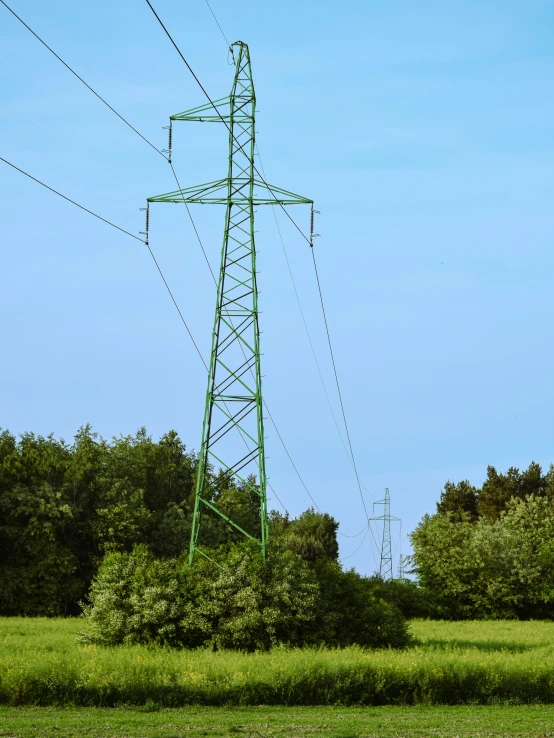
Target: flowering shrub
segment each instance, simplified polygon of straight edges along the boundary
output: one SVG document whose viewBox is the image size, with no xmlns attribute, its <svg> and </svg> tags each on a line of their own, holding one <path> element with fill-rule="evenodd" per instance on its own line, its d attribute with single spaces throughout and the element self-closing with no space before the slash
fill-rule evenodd
<svg viewBox="0 0 554 738">
<path fill-rule="evenodd" d="M 83 608 L 89 629 L 81 640 L 105 645 L 134 644 L 154 644 L 176 647 L 195 648 L 203 646 L 215 649 L 264 650 L 280 645 L 290 646 L 323 645 L 344 646 L 354 644 L 373 647 L 407 645 L 408 635 L 405 620 L 394 606 L 376 599 L 371 593 L 368 581 L 353 572 L 343 572 L 335 562 L 317 570 L 292 551 L 273 545 L 265 565 L 255 544 L 243 543 L 230 549 L 220 560 L 222 568 L 201 558 L 191 566 L 183 559 L 158 559 L 144 546 L 138 546 L 130 553 L 113 553 L 106 557 L 91 588 L 89 605 Z"/>
</svg>

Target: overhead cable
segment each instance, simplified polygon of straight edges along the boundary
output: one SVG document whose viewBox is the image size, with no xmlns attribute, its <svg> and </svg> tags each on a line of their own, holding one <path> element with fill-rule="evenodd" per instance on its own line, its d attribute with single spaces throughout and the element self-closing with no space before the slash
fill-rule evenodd
<svg viewBox="0 0 554 738">
<path fill-rule="evenodd" d="M 307 323 L 290 262 L 275 210 L 275 206 L 271 205 L 280 241 L 291 281 L 307 337 L 317 370 L 336 429 L 343 447 L 347 455 L 349 462 L 352 463 L 352 460 L 339 427 L 330 399 L 329 394 L 321 370 Z M 260 165 L 265 177 L 265 171 L 258 145 L 256 144 L 257 153 L 260 160 Z"/>
<path fill-rule="evenodd" d="M 365 541 L 368 531 L 368 527 L 366 527 L 365 532 L 365 534 L 361 541 L 357 547 L 352 553 L 345 557 L 338 559 L 341 563 L 355 555 L 359 550 Z"/>
<path fill-rule="evenodd" d="M 163 157 L 170 165 L 179 190 L 182 190 L 174 167 L 169 158 L 142 134 L 98 93 L 72 68 L 27 24 L 2 0 L 0 1 L 25 28 L 46 48 L 82 83 L 105 105 L 134 132 L 153 149 Z M 189 328 L 159 264 L 148 242 L 123 229 L 84 207 L 35 178 L 4 159 L 1 159 L 6 163 L 66 200 L 117 229 L 144 243 L 147 247 L 169 295 L 189 336 L 200 359 L 207 371 L 207 365 Z M 214 275 L 205 250 L 200 238 L 188 204 L 184 200 L 186 209 L 199 242 L 206 262 L 215 281 Z M 287 509 L 283 504 L 272 486 L 268 483 L 284 510 L 288 513 Z"/>
<path fill-rule="evenodd" d="M 33 36 L 51 53 L 82 83 L 105 105 L 133 131 L 151 147 L 165 159 L 167 159 L 166 155 L 152 143 L 119 113 L 101 96 L 71 67 L 32 29 L 10 8 L 4 0 L 0 1 L 13 16 L 26 28 L 30 31 Z"/>
<path fill-rule="evenodd" d="M 192 334 L 184 318 L 176 300 L 159 265 L 155 257 L 149 244 L 146 244 L 154 261 L 160 275 L 171 298 L 183 324 L 185 327 L 198 355 L 204 366 L 207 372 L 208 367 Z"/>
<path fill-rule="evenodd" d="M 207 365 L 188 326 L 157 260 L 150 246 L 146 241 L 118 226 L 62 194 L 6 160 L 0 157 L 1 160 L 39 184 L 88 213 L 146 245 L 169 295 L 190 338 L 200 359 L 207 371 Z M 97 92 L 68 64 L 3 0 L 0 1 L 5 7 L 29 32 L 112 112 L 147 144 L 169 162 L 179 190 L 181 187 L 175 170 L 168 157 L 141 133 Z M 266 404 L 266 409 L 274 426 L 279 438 L 296 473 L 313 503 L 319 508 L 315 502 L 298 471 L 270 412 Z M 215 281 L 214 274 L 187 203 L 185 201 L 185 206 L 212 277 Z M 210 5 L 206 0 L 208 6 L 227 43 L 230 45 Z M 273 492 L 285 511 L 289 512 L 279 498 L 272 486 L 268 483 Z M 212 102 L 191 68 L 186 64 L 208 98 Z M 156 16 L 160 20 L 151 5 L 150 6 Z M 220 115 L 216 107 L 212 104 L 215 110 Z M 168 30 L 161 24 L 164 30 Z"/>
<path fill-rule="evenodd" d="M 226 43 L 228 48 L 231 53 L 232 55 L 233 53 L 232 47 L 225 34 L 208 0 L 205 0 L 206 4 L 208 7 Z"/>
<path fill-rule="evenodd" d="M 330 334 L 323 297 L 315 255 L 315 249 L 311 249 L 322 311 L 332 363 L 344 424 L 358 486 L 359 492 L 368 524 L 370 528 L 368 510 L 367 509 L 363 494 L 352 445 L 339 381 Z"/>
<path fill-rule="evenodd" d="M 106 219 L 85 207 L 46 184 L 2 157 L 0 157 L 0 161 L 2 161 L 32 180 L 84 211 L 114 228 L 139 241 L 142 243 L 147 243 L 137 236 Z"/>
<path fill-rule="evenodd" d="M 72 204 L 91 215 L 121 232 L 146 245 L 169 294 L 190 337 L 200 358 L 207 370 L 207 366 L 204 360 L 188 326 L 180 310 L 173 294 L 151 248 L 147 242 L 137 236 L 106 219 L 56 190 L 28 173 L 2 157 L 0 157 L 0 160 L 50 191 Z"/>
</svg>

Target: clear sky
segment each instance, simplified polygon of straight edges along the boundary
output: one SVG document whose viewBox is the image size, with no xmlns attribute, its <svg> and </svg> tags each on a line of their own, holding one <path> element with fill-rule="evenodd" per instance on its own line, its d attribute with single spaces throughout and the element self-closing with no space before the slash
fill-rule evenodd
<svg viewBox="0 0 554 738">
<path fill-rule="evenodd" d="M 554 225 L 553 220 L 554 4 L 549 0 L 323 1 L 229 2 L 210 1 L 227 37 L 250 45 L 258 104 L 258 139 L 268 182 L 314 199 L 319 210 L 317 254 L 350 430 L 368 506 L 390 487 L 393 514 L 402 518 L 405 533 L 433 508 L 446 479 L 483 481 L 488 463 L 502 468 L 552 462 Z M 0 426 L 15 432 L 53 433 L 68 439 L 87 421 L 103 436 L 131 433 L 144 424 L 155 437 L 174 427 L 190 448 L 199 448 L 206 375 L 144 246 L 67 204 L 0 162 L 2 360 L 0 364 Z M 144 198 L 175 189 L 169 165 L 102 105 L 0 5 L 0 155 L 135 234 L 142 230 Z M 201 92 L 143 1 L 7 0 L 14 10 L 127 119 L 160 148 L 166 147 L 167 116 L 205 102 Z M 264 388 L 268 403 L 293 458 L 318 504 L 340 519 L 343 534 L 356 534 L 365 524 L 353 471 L 338 437 L 306 339 L 270 208 L 258 218 Z M 183 207 L 160 205 L 152 209 L 151 244 L 204 355 L 208 353 L 215 295 L 211 279 Z M 227 95 L 232 79 L 225 43 L 204 0 L 155 0 L 155 6 L 210 95 Z M 226 175 L 227 135 L 221 125 L 176 124 L 173 161 L 183 187 Z M 308 247 L 281 212 L 279 220 L 321 366 L 338 417 L 339 411 Z M 310 504 L 273 430 L 267 425 L 268 474 L 281 499 L 294 515 Z M 218 262 L 224 211 L 197 206 L 193 212 L 212 264 Z M 368 538 L 347 562 L 368 573 L 375 568 L 375 555 Z M 351 555 L 361 538 L 341 538 L 341 556 Z M 292 214 L 307 230 L 309 211 L 297 207 Z"/>
</svg>

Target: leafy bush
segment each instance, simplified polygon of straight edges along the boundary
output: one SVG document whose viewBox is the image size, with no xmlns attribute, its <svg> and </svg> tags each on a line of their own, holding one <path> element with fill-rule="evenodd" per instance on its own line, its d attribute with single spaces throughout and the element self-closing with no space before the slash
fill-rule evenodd
<svg viewBox="0 0 554 738">
<path fill-rule="evenodd" d="M 191 568 L 184 559 L 158 559 L 143 546 L 136 547 L 132 553 L 113 553 L 106 557 L 92 586 L 90 594 L 91 604 L 84 608 L 90 631 L 81 637 L 86 641 L 106 645 L 151 643 L 176 647 L 196 648 L 204 645 L 214 649 L 265 650 L 278 645 L 294 646 L 319 645 L 345 646 L 356 644 L 366 647 L 404 647 L 409 639 L 406 622 L 396 607 L 374 597 L 369 580 L 352 572 L 343 572 L 336 563 L 325 559 L 313 568 L 298 555 L 278 544 L 273 544 L 265 566 L 256 544 L 244 543 L 231 548 L 224 557 L 220 551 L 221 568 L 201 558 Z"/>
<path fill-rule="evenodd" d="M 429 593 L 415 582 L 407 579 L 384 580 L 377 574 L 369 578 L 372 593 L 376 597 L 392 604 L 400 610 L 404 617 L 408 619 L 433 617 L 437 614 L 434 600 L 430 597 Z"/>
</svg>

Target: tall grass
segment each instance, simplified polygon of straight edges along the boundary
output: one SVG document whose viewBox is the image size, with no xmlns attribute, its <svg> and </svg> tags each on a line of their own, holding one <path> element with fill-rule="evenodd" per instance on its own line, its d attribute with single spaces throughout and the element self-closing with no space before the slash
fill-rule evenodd
<svg viewBox="0 0 554 738">
<path fill-rule="evenodd" d="M 110 649 L 76 643 L 75 637 L 84 624 L 82 620 L 0 618 L 0 703 L 12 704 L 111 706 L 152 702 L 171 707 L 193 704 L 218 705 L 383 705 L 554 702 L 554 624 L 542 622 L 479 622 L 449 623 L 416 621 L 411 625 L 417 644 L 404 651 L 365 651 L 354 648 L 343 650 L 275 650 L 268 653 L 246 654 L 233 652 L 175 651 L 135 646 Z"/>
</svg>

